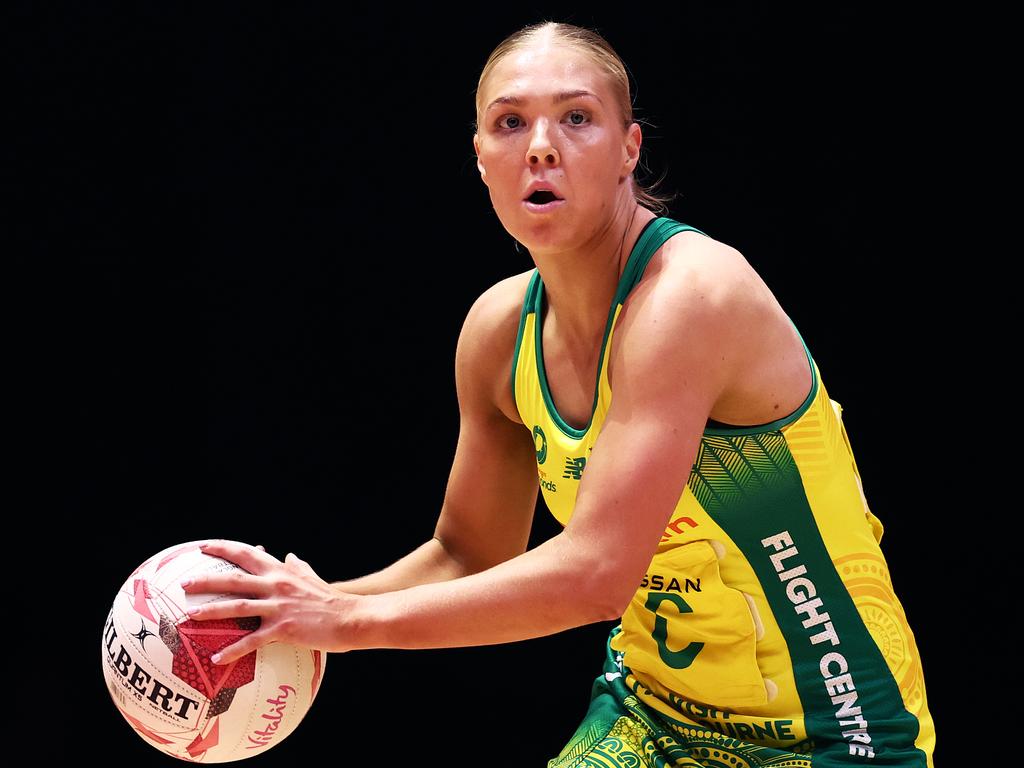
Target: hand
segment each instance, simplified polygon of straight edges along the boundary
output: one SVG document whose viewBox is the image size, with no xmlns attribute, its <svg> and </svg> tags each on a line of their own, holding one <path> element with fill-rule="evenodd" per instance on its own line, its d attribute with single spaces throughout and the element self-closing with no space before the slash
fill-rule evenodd
<svg viewBox="0 0 1024 768">
<path fill-rule="evenodd" d="M 189 611 L 189 617 L 195 621 L 256 616 L 261 619 L 261 626 L 212 657 L 213 663 L 228 664 L 271 642 L 285 642 L 309 648 L 335 652 L 351 650 L 343 641 L 346 618 L 359 596 L 340 592 L 318 576 L 308 564 L 290 552 L 283 563 L 260 548 L 221 541 L 213 541 L 200 547 L 205 553 L 233 562 L 250 573 L 236 571 L 228 574 L 199 576 L 181 583 L 186 593 L 226 593 L 246 596 L 205 604 Z"/>
</svg>

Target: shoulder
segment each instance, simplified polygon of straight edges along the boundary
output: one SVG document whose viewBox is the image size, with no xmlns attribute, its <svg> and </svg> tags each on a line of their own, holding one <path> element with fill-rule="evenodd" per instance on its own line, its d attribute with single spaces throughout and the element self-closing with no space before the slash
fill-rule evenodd
<svg viewBox="0 0 1024 768">
<path fill-rule="evenodd" d="M 712 312 L 725 310 L 732 311 L 770 303 L 772 298 L 769 291 L 744 255 L 735 247 L 693 231 L 685 231 L 667 240 L 653 256 L 635 290 L 640 297 L 652 292 L 664 297 L 673 297 L 678 301 L 697 304 Z"/>
<path fill-rule="evenodd" d="M 527 289 L 534 270 L 530 269 L 499 281 L 480 294 L 469 309 L 460 332 L 456 353 L 456 380 L 460 399 L 492 400 L 507 417 L 515 421 L 519 421 L 510 386 L 512 362 L 519 323 Z"/>
<path fill-rule="evenodd" d="M 730 364 L 747 355 L 757 344 L 757 330 L 762 324 L 771 322 L 777 303 L 769 290 L 742 253 L 734 247 L 694 231 L 684 231 L 670 238 L 653 255 L 642 276 L 625 301 L 617 323 L 612 365 L 628 355 L 630 366 L 644 358 L 665 364 L 679 357 L 679 364 L 698 365 L 710 376 L 712 366 L 726 381 Z"/>
<path fill-rule="evenodd" d="M 689 328 L 718 335 L 737 325 L 746 325 L 752 315 L 770 308 L 774 302 L 774 297 L 742 253 L 732 246 L 694 231 L 684 231 L 670 238 L 654 253 L 641 278 L 624 303 L 621 318 L 640 315 L 649 322 L 666 323 L 672 326 L 684 325 Z"/>
<path fill-rule="evenodd" d="M 486 334 L 509 325 L 518 323 L 529 282 L 535 270 L 530 270 L 502 279 L 482 292 L 474 301 L 467 314 L 463 329 L 464 335 L 467 331 L 473 334 L 482 333 Z"/>
</svg>

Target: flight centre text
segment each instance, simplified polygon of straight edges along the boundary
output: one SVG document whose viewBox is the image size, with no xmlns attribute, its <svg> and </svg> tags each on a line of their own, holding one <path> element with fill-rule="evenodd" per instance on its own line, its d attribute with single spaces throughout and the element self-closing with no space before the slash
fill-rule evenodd
<svg viewBox="0 0 1024 768">
<path fill-rule="evenodd" d="M 875 757 L 868 728 L 868 722 L 863 716 L 860 706 L 856 706 L 858 694 L 847 660 L 840 651 L 841 640 L 812 580 L 808 576 L 808 569 L 800 561 L 800 554 L 788 530 L 760 540 L 763 548 L 773 550 L 769 558 L 797 614 L 802 617 L 802 625 L 809 633 L 810 644 L 817 646 L 826 644 L 826 652 L 820 657 L 819 668 L 825 688 L 834 708 L 834 715 L 849 746 L 850 755 L 871 758 Z"/>
</svg>

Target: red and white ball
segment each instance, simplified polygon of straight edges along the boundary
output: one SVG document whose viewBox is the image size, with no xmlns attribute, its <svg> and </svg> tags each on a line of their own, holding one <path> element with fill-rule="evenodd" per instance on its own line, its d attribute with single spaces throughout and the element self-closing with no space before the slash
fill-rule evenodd
<svg viewBox="0 0 1024 768">
<path fill-rule="evenodd" d="M 116 707 L 141 738 L 166 754 L 193 762 L 227 762 L 257 755 L 275 746 L 292 733 L 311 706 L 322 680 L 327 653 L 281 643 L 271 643 L 229 665 L 212 664 L 210 656 L 259 626 L 259 618 L 199 621 L 188 618 L 187 608 L 233 596 L 212 594 L 186 595 L 180 580 L 205 573 L 241 570 L 237 565 L 202 552 L 199 541 L 173 546 L 151 557 L 132 573 L 117 594 L 103 629 L 101 650 L 103 674 Z"/>
</svg>

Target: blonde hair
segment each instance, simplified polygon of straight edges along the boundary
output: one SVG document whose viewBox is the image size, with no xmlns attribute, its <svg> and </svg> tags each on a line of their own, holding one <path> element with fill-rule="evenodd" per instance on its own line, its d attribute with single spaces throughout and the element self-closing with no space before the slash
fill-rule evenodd
<svg viewBox="0 0 1024 768">
<path fill-rule="evenodd" d="M 507 56 L 546 35 L 574 48 L 589 58 L 606 76 L 615 96 L 624 128 L 635 122 L 641 122 L 634 118 L 627 70 L 623 61 L 607 41 L 594 30 L 565 23 L 546 21 L 527 26 L 510 35 L 492 51 L 481 72 L 476 91 L 476 120 L 473 130 L 479 130 L 479 120 L 484 106 L 482 102 L 485 82 L 499 62 Z M 633 173 L 632 179 L 633 195 L 637 203 L 660 215 L 667 215 L 668 204 L 676 195 L 664 195 L 654 191 L 665 176 L 650 184 L 640 184 Z M 638 167 L 647 170 L 641 159 Z"/>
</svg>

